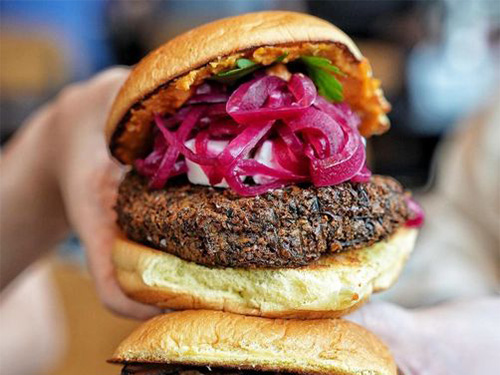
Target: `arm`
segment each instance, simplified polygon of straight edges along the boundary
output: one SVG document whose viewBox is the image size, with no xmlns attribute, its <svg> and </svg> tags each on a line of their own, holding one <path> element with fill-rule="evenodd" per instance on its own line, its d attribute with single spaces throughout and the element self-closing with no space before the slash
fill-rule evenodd
<svg viewBox="0 0 500 375">
<path fill-rule="evenodd" d="M 52 148 L 48 148 L 54 114 L 54 106 L 47 106 L 35 114 L 11 140 L 2 154 L 2 160 L 0 166 L 0 200 L 1 204 L 0 215 L 0 237 L 1 241 L 0 252 L 0 288 L 2 289 L 38 257 L 56 244 L 68 234 L 69 229 L 64 210 L 62 199 L 59 193 L 56 179 L 51 164 L 54 158 Z"/>
<path fill-rule="evenodd" d="M 36 258 L 66 235 L 69 227 L 76 232 L 84 246 L 90 271 L 96 284 L 97 291 L 104 304 L 117 313 L 138 318 L 146 318 L 160 312 L 158 309 L 138 303 L 127 298 L 120 289 L 115 279 L 111 258 L 111 249 L 116 234 L 115 217 L 113 209 L 119 181 L 123 171 L 108 155 L 103 132 L 105 121 L 113 99 L 128 74 L 127 69 L 112 69 L 101 74 L 87 82 L 70 86 L 62 91 L 56 100 L 26 123 L 23 129 L 8 146 L 1 166 L 2 180 L 1 190 L 2 282 L 3 287 Z"/>
</svg>

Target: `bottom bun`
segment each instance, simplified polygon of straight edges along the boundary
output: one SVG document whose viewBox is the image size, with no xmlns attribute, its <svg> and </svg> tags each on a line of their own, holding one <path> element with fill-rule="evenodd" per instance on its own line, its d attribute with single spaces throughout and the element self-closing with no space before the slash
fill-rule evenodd
<svg viewBox="0 0 500 375">
<path fill-rule="evenodd" d="M 317 261 L 307 266 L 298 268 L 267 269 L 260 268 L 250 269 L 208 267 L 184 260 L 171 254 L 155 250 L 122 238 L 116 240 L 113 251 L 113 258 L 117 278 L 122 288 L 128 296 L 138 301 L 167 309 L 203 309 L 220 310 L 248 315 L 271 317 L 302 318 L 325 318 L 342 316 L 357 308 L 374 292 L 387 289 L 395 282 L 414 246 L 417 230 L 404 227 L 397 230 L 390 238 L 365 248 L 337 253 L 322 257 Z"/>
<path fill-rule="evenodd" d="M 353 323 L 339 319 L 301 320 L 286 320 L 244 316 L 216 311 L 197 310 L 178 312 L 157 316 L 142 325 L 120 344 L 110 362 L 125 364 L 129 363 L 140 364 L 154 363 L 246 369 L 296 374 L 347 375 L 361 374 L 380 375 L 395 375 L 397 371 L 395 363 L 387 347 L 370 332 Z"/>
</svg>

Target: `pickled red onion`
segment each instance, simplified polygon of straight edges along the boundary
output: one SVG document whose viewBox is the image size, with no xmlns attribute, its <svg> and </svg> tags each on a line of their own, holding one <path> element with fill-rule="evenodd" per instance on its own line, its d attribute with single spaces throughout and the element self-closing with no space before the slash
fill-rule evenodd
<svg viewBox="0 0 500 375">
<path fill-rule="evenodd" d="M 367 182 L 371 175 L 365 164 L 366 158 L 363 142 L 358 130 L 359 119 L 345 103 L 333 104 L 318 95 L 313 82 L 302 74 L 293 74 L 289 82 L 275 76 L 258 75 L 252 80 L 241 85 L 230 95 L 224 86 L 205 83 L 197 88 L 194 94 L 176 114 L 167 118 L 155 117 L 157 132 L 152 152 L 144 159 L 137 160 L 135 164 L 138 172 L 149 177 L 151 188 L 162 188 L 171 176 L 181 173 L 186 168 L 183 158 L 200 165 L 213 186 L 225 179 L 232 190 L 241 195 L 255 195 L 296 182 L 310 182 L 317 186 L 333 185 L 346 181 Z M 272 142 L 273 165 L 265 165 L 251 158 L 256 149 L 264 140 Z M 217 155 L 209 151 L 208 141 L 222 139 L 228 142 L 224 150 Z M 245 177 L 265 176 L 266 183 L 261 185 L 250 185 L 245 182 Z M 185 141 L 195 137 L 194 151 L 185 146 Z"/>
<path fill-rule="evenodd" d="M 411 212 L 410 217 L 405 224 L 408 227 L 414 227 L 412 228 L 420 227 L 422 226 L 424 222 L 425 216 L 424 212 L 422 208 L 413 198 L 407 196 L 406 201 L 407 205 L 410 212 Z"/>
</svg>

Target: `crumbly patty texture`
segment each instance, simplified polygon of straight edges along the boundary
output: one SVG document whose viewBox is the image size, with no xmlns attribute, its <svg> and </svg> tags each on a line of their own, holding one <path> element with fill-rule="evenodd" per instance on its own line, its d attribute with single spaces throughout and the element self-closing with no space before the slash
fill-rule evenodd
<svg viewBox="0 0 500 375">
<path fill-rule="evenodd" d="M 238 267 L 244 268 L 259 267 L 278 268 L 303 266 L 311 263 L 324 254 L 365 247 L 389 236 L 408 219 L 409 213 L 405 198 L 405 192 L 399 183 L 388 177 L 374 176 L 369 183 L 345 183 L 329 187 L 291 186 L 254 197 L 241 197 L 229 190 L 193 185 L 182 179 L 178 179 L 161 190 L 149 190 L 146 179 L 131 171 L 121 183 L 116 208 L 119 225 L 128 238 L 159 250 L 174 254 L 182 259 L 209 266 Z"/>
<path fill-rule="evenodd" d="M 290 373 L 261 371 L 230 369 L 222 369 L 207 367 L 176 366 L 174 365 L 126 365 L 122 371 L 122 375 L 279 375 L 294 375 Z"/>
</svg>

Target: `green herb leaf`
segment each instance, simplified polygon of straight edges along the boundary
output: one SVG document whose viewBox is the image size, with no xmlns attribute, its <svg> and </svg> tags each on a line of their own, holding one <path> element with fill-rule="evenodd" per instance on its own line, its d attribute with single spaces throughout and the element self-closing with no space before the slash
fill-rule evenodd
<svg viewBox="0 0 500 375">
<path fill-rule="evenodd" d="M 273 63 L 273 64 L 277 63 L 281 63 L 288 55 L 288 52 L 285 52 L 285 53 L 279 56 Z"/>
<path fill-rule="evenodd" d="M 257 65 L 257 64 L 252 61 L 248 59 L 242 58 L 238 59 L 237 59 L 236 63 L 237 67 L 242 69 Z"/>
<path fill-rule="evenodd" d="M 211 78 L 222 83 L 228 84 L 232 84 L 237 80 L 253 72 L 262 66 L 248 59 L 241 58 L 236 60 L 236 66 L 238 67 L 224 72 L 218 73 Z"/>
<path fill-rule="evenodd" d="M 345 76 L 344 75 L 339 68 L 331 64 L 329 60 L 325 58 L 312 56 L 303 56 L 299 59 L 307 66 L 308 74 L 315 84 L 318 89 L 318 93 L 326 99 L 339 102 L 343 100 L 343 89 L 341 84 L 335 76 L 334 74 Z"/>
<path fill-rule="evenodd" d="M 243 77 L 254 72 L 256 70 L 263 66 L 245 58 L 240 58 L 236 60 L 236 64 L 237 68 L 234 68 L 230 70 L 216 74 L 210 79 L 212 79 L 225 84 L 231 84 Z M 286 57 L 287 52 L 277 58 L 273 63 L 273 64 L 282 62 Z"/>
</svg>

